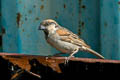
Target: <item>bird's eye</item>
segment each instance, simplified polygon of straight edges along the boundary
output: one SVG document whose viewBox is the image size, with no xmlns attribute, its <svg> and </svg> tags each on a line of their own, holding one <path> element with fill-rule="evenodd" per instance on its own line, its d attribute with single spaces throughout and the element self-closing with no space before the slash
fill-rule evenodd
<svg viewBox="0 0 120 80">
<path fill-rule="evenodd" d="M 58 25 L 55 25 L 55 28 L 58 28 Z"/>
<path fill-rule="evenodd" d="M 56 24 L 52 22 L 50 23 L 49 24 L 49 25 Z"/>
</svg>

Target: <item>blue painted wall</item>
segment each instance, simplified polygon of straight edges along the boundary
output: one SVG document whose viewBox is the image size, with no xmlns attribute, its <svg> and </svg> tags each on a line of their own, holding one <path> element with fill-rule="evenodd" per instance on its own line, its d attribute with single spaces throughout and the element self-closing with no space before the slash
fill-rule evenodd
<svg viewBox="0 0 120 80">
<path fill-rule="evenodd" d="M 101 51 L 106 58 L 111 59 L 120 59 L 120 1 L 118 0 L 101 0 L 100 5 L 101 6 L 100 9 L 101 13 L 100 15 L 101 17 L 101 21 L 100 19 L 101 23 Z"/>
<path fill-rule="evenodd" d="M 60 25 L 64 26 L 80 36 L 83 39 L 95 50 L 103 55 L 108 59 L 120 59 L 120 48 L 120 42 L 119 38 L 120 40 L 119 18 L 120 20 L 119 13 L 119 7 L 120 3 L 119 0 L 75 0 L 77 1 L 71 0 L 22 0 L 1 0 L 2 7 L 1 5 L 2 20 L 1 23 L 2 23 L 2 27 L 5 31 L 4 30 L 4 34 L 2 34 L 3 40 L 3 52 L 16 53 L 32 54 L 39 55 L 51 55 L 55 53 L 59 53 L 59 51 L 57 51 L 46 43 L 43 32 L 42 31 L 38 31 L 38 27 L 41 21 L 45 19 L 50 18 L 55 19 Z M 91 57 L 95 58 L 96 57 L 88 53 L 80 52 L 75 56 L 84 57 Z"/>
</svg>

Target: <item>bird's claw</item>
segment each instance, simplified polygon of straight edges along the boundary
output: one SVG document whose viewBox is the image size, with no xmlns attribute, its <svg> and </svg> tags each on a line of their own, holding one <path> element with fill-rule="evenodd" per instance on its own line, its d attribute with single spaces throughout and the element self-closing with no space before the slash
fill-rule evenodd
<svg viewBox="0 0 120 80">
<path fill-rule="evenodd" d="M 65 57 L 65 65 L 68 64 L 69 60 L 69 57 Z"/>
<path fill-rule="evenodd" d="M 75 57 L 73 56 L 68 56 L 70 57 L 65 57 L 65 64 L 69 64 L 68 63 L 71 57 Z"/>
</svg>

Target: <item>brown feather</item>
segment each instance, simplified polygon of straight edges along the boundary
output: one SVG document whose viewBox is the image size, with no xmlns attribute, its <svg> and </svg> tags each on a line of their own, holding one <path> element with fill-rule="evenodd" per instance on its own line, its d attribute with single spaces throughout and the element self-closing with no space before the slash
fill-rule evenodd
<svg viewBox="0 0 120 80">
<path fill-rule="evenodd" d="M 70 33 L 64 30 L 61 29 L 57 29 L 59 30 L 56 30 L 56 34 L 57 33 L 61 36 L 66 36 L 70 35 Z"/>
<path fill-rule="evenodd" d="M 87 45 L 84 41 L 84 40 L 81 39 L 75 34 L 65 28 L 59 27 L 61 28 L 57 30 L 56 33 L 60 35 L 58 36 L 61 36 L 61 40 L 72 43 L 79 46 L 84 46 L 88 48 L 89 48 L 91 47 Z"/>
</svg>

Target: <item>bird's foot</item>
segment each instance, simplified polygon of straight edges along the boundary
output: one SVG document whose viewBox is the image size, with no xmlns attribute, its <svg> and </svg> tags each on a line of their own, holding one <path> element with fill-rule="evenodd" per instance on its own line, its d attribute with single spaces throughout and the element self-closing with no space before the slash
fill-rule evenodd
<svg viewBox="0 0 120 80">
<path fill-rule="evenodd" d="M 69 64 L 68 63 L 70 59 L 71 58 L 75 56 L 68 56 L 70 57 L 65 57 L 65 64 Z"/>
<path fill-rule="evenodd" d="M 65 66 L 67 63 L 68 65 L 69 59 L 68 57 L 65 57 L 65 63 L 64 61 Z"/>
</svg>

